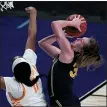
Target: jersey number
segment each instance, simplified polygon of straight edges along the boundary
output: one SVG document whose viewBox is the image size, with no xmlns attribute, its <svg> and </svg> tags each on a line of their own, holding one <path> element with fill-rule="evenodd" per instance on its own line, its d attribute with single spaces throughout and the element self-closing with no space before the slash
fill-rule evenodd
<svg viewBox="0 0 107 107">
<path fill-rule="evenodd" d="M 70 73 L 70 77 L 75 78 L 75 76 L 77 76 L 78 67 L 77 69 L 76 67 L 76 63 L 72 66 L 74 67 L 73 71 L 68 72 Z"/>
</svg>

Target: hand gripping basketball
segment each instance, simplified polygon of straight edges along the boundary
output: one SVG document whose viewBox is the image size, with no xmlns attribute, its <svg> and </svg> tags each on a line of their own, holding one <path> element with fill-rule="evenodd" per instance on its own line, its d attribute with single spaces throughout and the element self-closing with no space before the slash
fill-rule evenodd
<svg viewBox="0 0 107 107">
<path fill-rule="evenodd" d="M 86 23 L 86 21 L 84 21 L 84 18 L 80 18 L 80 15 L 77 16 L 77 18 L 75 14 L 74 17 L 72 21 L 73 22 L 73 26 L 79 30 L 81 32 L 82 32 L 80 28 L 80 26 L 82 23 Z"/>
<path fill-rule="evenodd" d="M 70 36 L 78 37 L 81 36 L 86 32 L 87 28 L 87 24 L 86 20 L 83 16 L 76 14 L 72 14 L 74 15 L 70 15 L 66 20 L 70 21 L 69 24 L 68 28 L 67 26 L 66 29 L 66 33 Z M 71 22 L 71 23 L 70 24 L 70 22 Z"/>
</svg>

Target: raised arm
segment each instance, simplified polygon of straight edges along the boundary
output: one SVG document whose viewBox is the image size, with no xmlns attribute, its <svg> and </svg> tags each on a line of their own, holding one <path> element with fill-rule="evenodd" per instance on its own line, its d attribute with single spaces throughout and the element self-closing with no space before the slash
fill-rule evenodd
<svg viewBox="0 0 107 107">
<path fill-rule="evenodd" d="M 73 25 L 73 22 L 71 21 L 61 20 L 57 20 L 59 21 L 53 21 L 51 25 L 52 25 L 52 27 L 53 31 L 56 36 L 57 42 L 58 43 L 61 50 L 59 58 L 61 62 L 66 63 L 70 63 L 72 60 L 74 56 L 74 52 L 71 48 L 71 45 L 67 38 L 66 38 L 64 33 L 62 29 L 62 28 Z"/>
<path fill-rule="evenodd" d="M 58 55 L 58 53 L 59 55 L 61 50 L 58 48 L 52 45 L 56 40 L 56 36 L 54 34 L 49 36 L 45 38 L 44 38 L 38 42 L 40 48 L 44 50 L 47 54 L 53 58 L 56 58 Z"/>
<path fill-rule="evenodd" d="M 47 37 L 44 38 L 38 42 L 40 48 L 44 50 L 48 55 L 54 58 L 55 58 L 59 55 L 57 54 L 60 54 L 61 50 L 58 48 L 54 46 L 53 45 L 53 44 L 56 40 L 57 39 L 57 35 L 53 34 L 54 35 L 51 35 Z M 64 36 L 63 35 L 64 39 L 66 35 L 67 38 L 67 36 L 64 32 L 63 30 L 63 34 Z M 66 26 L 68 25 L 64 25 L 64 27 Z M 67 22 L 69 21 L 65 21 Z M 60 20 L 60 22 L 61 22 L 61 21 Z M 70 23 L 68 23 L 68 24 L 69 24 Z M 68 37 L 69 37 L 69 36 L 68 35 Z"/>
<path fill-rule="evenodd" d="M 36 65 L 37 60 L 37 56 L 35 52 L 36 52 L 36 40 L 37 26 L 36 20 L 37 14 L 37 10 L 33 7 L 28 7 L 24 9 L 27 10 L 25 11 L 29 13 L 29 18 L 30 22 L 29 20 L 28 31 L 28 38 L 26 44 L 25 51 L 23 56 L 26 60 L 30 61 L 33 65 Z"/>
<path fill-rule="evenodd" d="M 29 13 L 30 22 L 29 20 L 28 33 L 28 39 L 27 40 L 25 49 L 32 49 L 34 52 L 36 49 L 35 45 L 36 39 L 37 27 L 36 20 L 37 14 L 37 10 L 33 7 L 28 7 L 24 9 Z"/>
<path fill-rule="evenodd" d="M 74 52 L 72 48 L 71 49 L 71 44 L 70 43 L 65 36 L 63 30 L 61 30 L 65 27 L 72 26 L 76 28 L 81 32 L 80 26 L 82 22 L 83 24 L 85 22 L 82 17 L 81 19 L 79 14 L 78 18 L 75 14 L 74 16 L 74 19 L 72 21 L 68 21 L 64 20 L 53 21 L 51 25 L 52 25 L 52 27 L 53 31 L 57 38 L 57 41 L 59 45 L 61 50 L 59 58 L 62 62 L 66 63 L 70 63 L 72 61 L 74 56 Z"/>
</svg>

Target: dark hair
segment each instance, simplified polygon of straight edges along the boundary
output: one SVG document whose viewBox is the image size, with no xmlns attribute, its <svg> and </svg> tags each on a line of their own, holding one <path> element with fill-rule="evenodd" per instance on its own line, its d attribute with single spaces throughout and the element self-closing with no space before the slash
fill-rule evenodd
<svg viewBox="0 0 107 107">
<path fill-rule="evenodd" d="M 32 86 L 38 81 L 39 77 L 38 75 L 35 79 L 34 78 L 31 82 L 30 77 L 31 73 L 31 69 L 29 64 L 25 62 L 24 62 L 17 64 L 14 69 L 14 75 L 17 81 L 31 87 Z"/>
<path fill-rule="evenodd" d="M 98 42 L 97 42 L 95 38 L 91 37 L 89 41 L 89 43 L 84 45 L 81 51 L 81 53 L 79 53 L 76 55 L 77 59 L 77 66 L 81 68 L 82 67 L 87 67 L 87 70 L 89 70 L 92 65 L 95 69 L 96 68 L 99 67 L 103 62 L 104 61 L 102 56 L 100 55 Z"/>
</svg>

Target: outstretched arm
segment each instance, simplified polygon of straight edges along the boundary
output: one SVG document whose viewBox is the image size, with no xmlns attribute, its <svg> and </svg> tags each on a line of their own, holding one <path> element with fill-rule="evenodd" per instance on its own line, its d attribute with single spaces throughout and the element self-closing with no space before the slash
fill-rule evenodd
<svg viewBox="0 0 107 107">
<path fill-rule="evenodd" d="M 35 46 L 36 39 L 37 27 L 36 20 L 37 14 L 37 10 L 33 7 L 28 7 L 24 9 L 30 14 L 29 17 L 30 19 L 28 29 L 28 39 L 27 40 L 25 49 L 30 49 L 34 51 L 35 51 L 36 47 Z"/>
<path fill-rule="evenodd" d="M 37 26 L 36 20 L 37 14 L 37 10 L 33 7 L 28 7 L 24 9 L 29 13 L 30 22 L 29 20 L 28 33 L 28 38 L 26 44 L 25 51 L 23 56 L 26 60 L 30 61 L 33 65 L 36 65 L 37 57 L 36 52 L 35 54 L 36 48 L 36 40 Z"/>
</svg>

